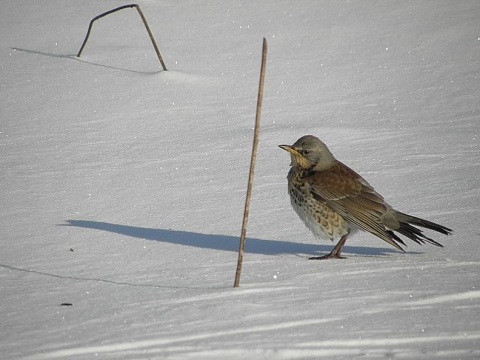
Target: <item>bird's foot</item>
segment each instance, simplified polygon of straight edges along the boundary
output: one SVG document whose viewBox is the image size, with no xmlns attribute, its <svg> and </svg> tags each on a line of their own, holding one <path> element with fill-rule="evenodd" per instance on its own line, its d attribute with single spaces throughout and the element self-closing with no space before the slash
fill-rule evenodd
<svg viewBox="0 0 480 360">
<path fill-rule="evenodd" d="M 310 257 L 307 259 L 312 260 L 319 260 L 336 259 L 346 259 L 346 257 L 340 255 L 335 253 L 330 253 L 327 255 L 315 257 Z"/>
<path fill-rule="evenodd" d="M 330 253 L 326 255 L 318 257 L 310 257 L 309 260 L 317 260 L 336 259 L 345 259 L 345 257 L 342 257 L 341 254 L 342 251 L 347 238 L 350 231 L 348 233 L 342 236 L 340 240 Z"/>
</svg>

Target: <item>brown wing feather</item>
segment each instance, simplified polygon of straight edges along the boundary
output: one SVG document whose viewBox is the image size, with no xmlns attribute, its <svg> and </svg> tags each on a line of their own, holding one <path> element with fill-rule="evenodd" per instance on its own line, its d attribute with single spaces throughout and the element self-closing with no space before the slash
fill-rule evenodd
<svg viewBox="0 0 480 360">
<path fill-rule="evenodd" d="M 312 193 L 318 200 L 323 202 L 346 219 L 360 228 L 377 236 L 398 249 L 401 249 L 384 225 L 384 215 L 390 210 L 390 206 L 384 201 L 383 197 L 374 190 L 372 186 L 353 170 L 338 161 L 333 167 L 323 171 L 315 171 L 310 173 L 306 179 L 310 186 Z"/>
</svg>

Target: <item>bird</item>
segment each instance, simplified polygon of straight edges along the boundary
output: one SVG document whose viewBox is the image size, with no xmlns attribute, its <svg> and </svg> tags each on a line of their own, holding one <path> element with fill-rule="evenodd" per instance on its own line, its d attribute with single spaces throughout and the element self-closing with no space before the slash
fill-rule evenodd
<svg viewBox="0 0 480 360">
<path fill-rule="evenodd" d="M 444 246 L 427 236 L 418 227 L 429 229 L 445 235 L 453 234 L 453 230 L 445 226 L 395 210 L 362 176 L 335 158 L 325 143 L 313 135 L 305 135 L 300 138 L 292 145 L 279 145 L 280 148 L 290 153 L 291 160 L 290 169 L 288 173 L 288 190 L 292 207 L 301 219 L 317 238 L 334 241 L 339 241 L 328 255 L 311 257 L 310 260 L 339 259 L 344 258 L 341 254 L 346 241 L 349 236 L 359 230 L 365 231 L 378 237 L 397 249 L 404 252 L 402 246 L 407 246 L 399 235 L 403 235 L 418 244 L 428 243 L 440 247 Z"/>
</svg>

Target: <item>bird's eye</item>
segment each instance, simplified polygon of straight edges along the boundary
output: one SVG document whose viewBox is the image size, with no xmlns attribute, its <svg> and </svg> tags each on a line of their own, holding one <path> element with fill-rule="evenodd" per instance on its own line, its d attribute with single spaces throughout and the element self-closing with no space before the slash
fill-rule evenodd
<svg viewBox="0 0 480 360">
<path fill-rule="evenodd" d="M 303 154 L 306 155 L 308 155 L 310 152 L 310 150 L 303 150 Z"/>
</svg>

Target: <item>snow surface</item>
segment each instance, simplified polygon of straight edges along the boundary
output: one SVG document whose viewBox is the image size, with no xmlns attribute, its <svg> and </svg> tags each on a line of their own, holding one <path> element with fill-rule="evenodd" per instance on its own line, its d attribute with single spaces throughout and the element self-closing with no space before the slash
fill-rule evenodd
<svg viewBox="0 0 480 360">
<path fill-rule="evenodd" d="M 480 359 L 480 255 L 479 250 L 480 156 L 480 1 L 234 1 L 138 1 L 158 42 L 169 72 L 163 72 L 136 10 L 128 9 L 98 21 L 81 59 L 76 57 L 91 18 L 126 2 L 107 0 L 4 0 L 0 2 L 0 115 L 0 265 L 1 303 L 0 358 L 5 359 L 447 359 Z M 317 242 L 291 209 L 286 189 L 289 158 L 277 145 L 292 143 L 304 133 L 321 137 L 337 157 L 360 173 L 396 208 L 455 229 L 453 237 L 429 233 L 446 247 L 409 245 L 405 255 L 365 232 L 348 240 L 343 261 L 308 261 L 306 257 L 331 250 L 333 244 Z M 253 131 L 262 39 L 265 35 L 269 48 L 262 123 L 241 288 L 233 288 Z"/>
</svg>

